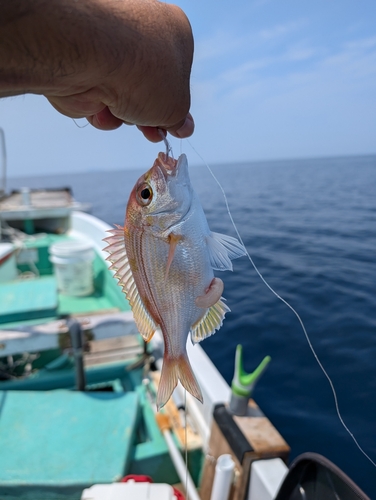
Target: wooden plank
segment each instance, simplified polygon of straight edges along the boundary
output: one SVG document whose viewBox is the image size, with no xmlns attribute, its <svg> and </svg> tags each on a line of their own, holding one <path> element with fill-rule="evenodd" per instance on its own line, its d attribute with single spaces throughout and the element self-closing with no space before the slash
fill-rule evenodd
<svg viewBox="0 0 376 500">
<path fill-rule="evenodd" d="M 113 362 L 131 359 L 143 354 L 143 349 L 138 340 L 135 336 L 125 336 L 123 337 L 118 337 L 100 340 L 88 341 L 89 349 L 90 349 L 88 353 L 84 353 L 85 366 L 92 366 L 104 363 Z"/>
<path fill-rule="evenodd" d="M 255 453 L 262 455 L 262 456 L 267 455 L 272 451 L 273 453 L 288 454 L 290 449 L 286 442 L 274 426 L 262 413 L 254 400 L 249 400 L 249 407 L 250 411 L 248 417 L 233 416 L 234 420 L 237 424 L 250 443 Z"/>
<path fill-rule="evenodd" d="M 138 348 L 142 353 L 142 348 L 138 339 L 134 336 L 129 336 L 125 337 L 118 337 L 100 340 L 89 341 L 90 352 L 91 354 L 96 353 L 109 351 L 119 349 Z"/>
<path fill-rule="evenodd" d="M 245 417 L 232 416 L 232 425 L 236 426 L 232 431 L 227 428 L 221 429 L 214 416 L 209 443 L 209 449 L 205 460 L 203 476 L 200 491 L 201 500 L 210 500 L 211 493 L 214 476 L 216 461 L 221 454 L 230 454 L 235 463 L 235 480 L 230 493 L 229 500 L 244 500 L 247 496 L 251 465 L 254 460 L 279 457 L 286 462 L 290 451 L 289 446 L 252 399 L 250 400 L 248 413 Z M 244 438 L 249 444 L 248 450 L 239 456 L 239 439 L 231 445 L 226 438 L 225 433 L 230 439 L 236 437 L 239 431 L 242 439 Z"/>
</svg>

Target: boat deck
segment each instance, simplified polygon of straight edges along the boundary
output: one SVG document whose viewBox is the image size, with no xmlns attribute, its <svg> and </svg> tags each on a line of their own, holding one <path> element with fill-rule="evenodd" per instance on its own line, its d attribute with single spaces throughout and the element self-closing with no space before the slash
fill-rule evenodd
<svg viewBox="0 0 376 500">
<path fill-rule="evenodd" d="M 75 201 L 69 188 L 57 189 L 30 189 L 26 188 L 20 190 L 14 191 L 0 199 L 0 208 L 1 218 L 5 220 L 37 219 L 48 216 L 49 218 L 56 217 L 61 217 L 69 213 L 73 210 L 81 210 L 86 211 L 90 208 L 89 204 L 83 204 Z"/>
<path fill-rule="evenodd" d="M 120 480 L 129 467 L 140 413 L 139 397 L 136 392 L 122 393 L 98 391 L 92 392 L 84 392 L 61 390 L 51 391 L 0 391 L 0 399 L 2 410 L 0 423 L 1 429 L 8 432 L 0 432 L 0 454 L 2 465 L 0 469 L 0 492 L 20 481 L 33 487 L 42 486 L 45 490 L 50 485 L 59 485 L 59 489 L 70 486 L 82 490 L 93 482 L 106 483 Z M 13 446 L 17 434 L 17 448 Z"/>
<path fill-rule="evenodd" d="M 80 297 L 67 296 L 59 293 L 53 271 L 53 266 L 49 259 L 49 247 L 58 241 L 68 239 L 66 235 L 38 234 L 24 241 L 15 252 L 18 277 L 14 280 L 1 283 L 0 292 L 0 329 L 12 328 L 21 322 L 26 325 L 56 320 L 61 317 L 113 311 L 130 311 L 130 306 L 117 284 L 108 272 L 106 265 L 102 258 L 96 255 L 93 264 L 94 290 L 92 294 Z"/>
<path fill-rule="evenodd" d="M 13 499 L 38 498 L 42 500 L 79 500 L 82 490 L 96 483 L 112 483 L 127 474 L 148 474 L 157 482 L 179 483 L 179 479 L 173 467 L 167 446 L 156 420 L 150 401 L 156 396 L 153 384 L 144 385 L 144 366 L 136 364 L 144 354 L 138 337 L 121 344 L 124 350 L 129 349 L 129 359 L 119 362 L 108 358 L 109 363 L 103 363 L 107 348 L 113 351 L 120 347 L 112 342 L 94 342 L 91 353 L 85 354 L 86 391 L 74 391 L 75 379 L 72 360 L 64 356 L 53 362 L 29 378 L 0 383 L 0 462 L 5 465 L 0 472 L 0 496 Z M 188 454 L 191 472 L 197 484 L 202 464 L 202 442 L 196 431 L 188 428 Z M 171 400 L 165 410 L 169 416 L 180 450 L 184 451 L 185 433 L 177 410 Z M 17 433 L 17 447 L 13 445 Z M 96 359 L 101 363 L 90 363 Z"/>
<path fill-rule="evenodd" d="M 58 310 L 58 295 L 57 291 L 56 280 L 54 276 L 43 276 L 36 279 L 28 280 L 13 281 L 3 284 L 0 288 L 0 323 L 9 323 L 32 319 L 55 317 Z"/>
</svg>

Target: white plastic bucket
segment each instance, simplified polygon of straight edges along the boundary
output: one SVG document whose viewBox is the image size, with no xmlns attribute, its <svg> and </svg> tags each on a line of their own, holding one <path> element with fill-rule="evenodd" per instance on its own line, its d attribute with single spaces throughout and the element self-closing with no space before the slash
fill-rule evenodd
<svg viewBox="0 0 376 500">
<path fill-rule="evenodd" d="M 55 273 L 58 285 L 58 289 L 61 294 L 73 296 L 84 296 L 89 295 L 94 291 L 93 280 L 93 262 L 95 254 L 91 244 L 82 240 L 66 240 L 52 245 L 49 250 L 50 256 L 50 260 L 54 265 Z"/>
</svg>

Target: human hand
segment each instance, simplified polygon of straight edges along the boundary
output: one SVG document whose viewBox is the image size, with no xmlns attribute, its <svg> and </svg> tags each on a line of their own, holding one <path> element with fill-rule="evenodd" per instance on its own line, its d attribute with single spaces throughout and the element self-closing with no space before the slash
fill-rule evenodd
<svg viewBox="0 0 376 500">
<path fill-rule="evenodd" d="M 10 80 L 0 83 L 0 95 L 13 95 L 26 92 L 43 94 L 58 111 L 67 116 L 74 118 L 86 117 L 94 127 L 104 130 L 115 129 L 124 123 L 137 126 L 150 141 L 157 142 L 162 140 L 157 128 L 162 129 L 177 137 L 188 137 L 193 133 L 194 123 L 189 111 L 190 103 L 189 80 L 193 54 L 193 37 L 188 19 L 178 7 L 153 0 L 83 0 L 76 2 L 61 0 L 34 0 L 27 14 L 19 17 L 16 34 L 23 33 L 31 60 L 24 54 L 22 58 L 17 57 L 18 65 L 11 68 Z M 5 37 L 12 39 L 12 23 L 5 23 Z"/>
</svg>

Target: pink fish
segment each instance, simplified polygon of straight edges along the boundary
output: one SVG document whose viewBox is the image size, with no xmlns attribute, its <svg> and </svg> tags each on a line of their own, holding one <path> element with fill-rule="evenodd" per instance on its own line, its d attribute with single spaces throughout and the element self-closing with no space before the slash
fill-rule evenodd
<svg viewBox="0 0 376 500">
<path fill-rule="evenodd" d="M 152 168 L 139 179 L 131 192 L 127 207 L 124 227 L 111 230 L 111 235 L 104 240 L 109 244 L 105 249 L 110 254 L 108 259 L 131 306 L 136 324 L 145 341 L 149 341 L 158 328 L 162 331 L 165 347 L 163 364 L 157 397 L 158 409 L 166 404 L 179 380 L 193 396 L 202 402 L 202 394 L 187 357 L 186 342 L 190 332 L 192 342 L 196 343 L 213 334 L 221 327 L 225 314 L 229 309 L 222 300 L 223 282 L 214 276 L 213 270 L 232 270 L 231 260 L 245 254 L 243 246 L 234 238 L 210 231 L 200 202 L 190 183 L 186 156 L 182 154 L 177 161 L 160 152 Z"/>
</svg>

